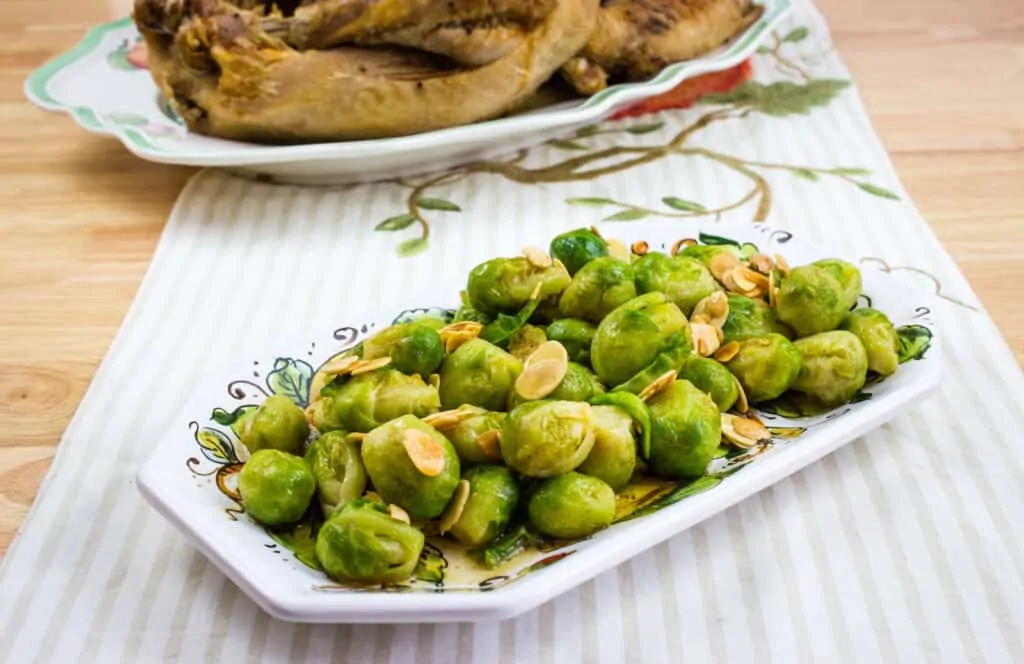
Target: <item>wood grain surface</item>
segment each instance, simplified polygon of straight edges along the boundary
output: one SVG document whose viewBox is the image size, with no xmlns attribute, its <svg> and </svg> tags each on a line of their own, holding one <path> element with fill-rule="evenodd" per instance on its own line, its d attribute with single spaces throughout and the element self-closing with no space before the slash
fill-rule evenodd
<svg viewBox="0 0 1024 664">
<path fill-rule="evenodd" d="M 64 431 L 135 294 L 176 196 L 193 170 L 152 164 L 133 157 L 114 140 L 87 134 L 65 116 L 39 111 L 24 99 L 21 85 L 32 69 L 72 46 L 90 25 L 125 14 L 126 0 L 7 0 L 0 30 L 0 194 L 5 203 L 0 209 L 0 450 L 0 556 L 5 551 L 32 502 Z M 1024 364 L 1024 311 L 1015 292 L 1024 279 L 1024 17 L 1019 0 L 905 0 L 883 3 L 866 0 L 818 0 L 830 22 L 837 47 L 856 79 L 870 114 L 907 189 L 964 272 Z"/>
</svg>

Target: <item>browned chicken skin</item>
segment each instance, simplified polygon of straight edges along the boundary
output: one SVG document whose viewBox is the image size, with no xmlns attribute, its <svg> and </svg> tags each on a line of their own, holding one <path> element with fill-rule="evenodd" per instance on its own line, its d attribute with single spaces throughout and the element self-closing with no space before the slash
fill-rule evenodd
<svg viewBox="0 0 1024 664">
<path fill-rule="evenodd" d="M 698 57 L 718 47 L 755 22 L 764 9 L 750 0 L 602 0 L 596 26 L 584 49 L 563 68 L 563 74 L 581 93 L 592 94 L 604 88 L 608 79 L 635 81 L 650 78 L 669 64 Z"/>
</svg>

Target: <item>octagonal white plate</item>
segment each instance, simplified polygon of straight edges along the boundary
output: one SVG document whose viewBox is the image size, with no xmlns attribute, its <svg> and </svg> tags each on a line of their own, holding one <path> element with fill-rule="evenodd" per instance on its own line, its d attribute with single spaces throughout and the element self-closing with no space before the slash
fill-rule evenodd
<svg viewBox="0 0 1024 664">
<path fill-rule="evenodd" d="M 789 11 L 793 0 L 760 0 L 766 9 L 759 21 L 723 47 L 699 59 L 671 65 L 647 82 L 615 85 L 591 97 L 499 119 L 405 137 L 292 146 L 270 146 L 225 140 L 189 133 L 165 101 L 138 57 L 139 35 L 130 17 L 95 27 L 73 49 L 42 66 L 27 78 L 24 91 L 30 100 L 45 109 L 68 113 L 86 130 L 116 136 L 131 152 L 150 161 L 204 167 L 228 167 L 241 173 L 271 175 L 278 181 L 315 184 L 365 181 L 416 175 L 476 160 L 493 158 L 570 132 L 575 129 L 602 120 L 646 98 L 668 92 L 684 80 L 705 73 L 727 69 L 744 61 Z"/>
<path fill-rule="evenodd" d="M 323 573 L 303 563 L 288 547 L 295 536 L 272 534 L 245 516 L 234 489 L 235 474 L 239 468 L 231 419 L 273 393 L 286 394 L 302 406 L 308 401 L 310 377 L 325 360 L 396 320 L 457 304 L 456 288 L 445 288 L 419 295 L 391 310 L 339 322 L 337 329 L 312 331 L 309 338 L 282 344 L 258 356 L 244 358 L 202 381 L 139 472 L 138 485 L 146 499 L 262 608 L 280 619 L 309 622 L 416 622 L 475 621 L 508 618 L 552 598 L 793 473 L 913 406 L 940 381 L 941 369 L 932 313 L 933 296 L 865 263 L 862 267 L 865 297 L 861 300 L 886 312 L 900 330 L 902 364 L 894 376 L 867 386 L 855 402 L 815 417 L 790 419 L 762 410 L 757 414 L 773 432 L 773 442 L 764 449 L 714 460 L 710 476 L 689 484 L 652 481 L 619 493 L 619 518 L 613 526 L 586 540 L 523 554 L 500 570 L 485 570 L 471 561 L 456 546 L 432 539 L 410 584 L 395 588 L 348 589 L 331 583 Z M 730 226 L 705 222 L 698 237 L 703 243 L 734 243 L 771 254 L 782 253 L 793 266 L 837 254 L 804 244 L 787 232 L 762 226 Z M 645 239 L 653 250 L 667 251 L 680 237 L 664 224 L 640 223 L 621 227 L 616 235 L 628 244 Z M 544 245 L 549 238 L 537 237 L 535 244 Z"/>
</svg>

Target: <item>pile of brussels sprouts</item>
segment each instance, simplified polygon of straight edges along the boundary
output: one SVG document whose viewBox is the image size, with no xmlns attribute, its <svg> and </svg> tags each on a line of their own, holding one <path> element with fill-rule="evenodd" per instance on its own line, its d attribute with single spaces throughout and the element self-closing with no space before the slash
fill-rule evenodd
<svg viewBox="0 0 1024 664">
<path fill-rule="evenodd" d="M 613 523 L 617 493 L 639 473 L 677 481 L 704 475 L 722 443 L 748 449 L 771 441 L 768 430 L 748 412 L 750 405 L 791 394 L 827 409 L 851 400 L 864 385 L 869 372 L 887 376 L 897 368 L 897 335 L 886 315 L 869 308 L 856 308 L 862 277 L 855 266 L 833 258 L 790 269 L 783 258 L 682 241 L 668 254 L 649 251 L 642 241 L 629 248 L 583 228 L 554 238 L 549 253 L 530 247 L 521 256 L 488 260 L 471 270 L 461 307 L 446 319 L 426 317 L 390 326 L 354 348 L 330 359 L 313 377 L 310 404 L 305 412 L 285 396 L 271 396 L 239 425 L 239 437 L 250 455 L 239 474 L 238 488 L 248 515 L 269 527 L 293 523 L 318 507 L 325 517 L 316 536 L 316 558 L 332 580 L 354 584 L 399 584 L 409 581 L 428 535 L 454 538 L 490 566 L 504 559 L 493 550 L 514 532 L 535 538 L 573 539 L 586 537 Z"/>
</svg>

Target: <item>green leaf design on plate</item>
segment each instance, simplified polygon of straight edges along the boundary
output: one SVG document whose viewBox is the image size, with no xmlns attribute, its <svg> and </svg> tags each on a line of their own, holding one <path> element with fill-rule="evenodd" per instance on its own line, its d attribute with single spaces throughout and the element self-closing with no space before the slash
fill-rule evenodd
<svg viewBox="0 0 1024 664">
<path fill-rule="evenodd" d="M 561 149 L 566 150 L 584 151 L 589 149 L 587 146 L 570 140 L 552 140 L 547 142 L 548 145 Z"/>
<path fill-rule="evenodd" d="M 316 535 L 324 519 L 317 500 L 313 500 L 311 507 L 301 521 L 294 525 L 271 528 L 265 528 L 268 535 L 282 547 L 292 552 L 301 563 L 315 570 L 322 570 L 315 552 Z"/>
<path fill-rule="evenodd" d="M 443 199 L 438 198 L 422 197 L 416 200 L 419 207 L 428 210 L 443 211 L 462 212 L 461 208 L 453 202 Z"/>
<path fill-rule="evenodd" d="M 238 461 L 233 445 L 225 435 L 216 429 L 208 428 L 202 428 L 195 434 L 195 438 L 204 456 L 212 462 L 222 464 L 234 463 Z"/>
<path fill-rule="evenodd" d="M 622 518 L 614 522 L 619 523 L 653 513 L 678 502 L 688 497 L 707 491 L 721 483 L 722 478 L 718 476 L 708 475 L 699 478 L 691 482 L 681 484 L 670 493 L 653 503 L 642 507 Z"/>
<path fill-rule="evenodd" d="M 588 125 L 581 128 L 576 131 L 576 137 L 586 137 L 591 136 L 597 134 L 600 129 L 599 125 Z"/>
<path fill-rule="evenodd" d="M 221 408 L 215 408 L 211 414 L 211 420 L 223 426 L 229 426 L 233 432 L 237 435 L 239 434 L 239 427 L 246 417 L 258 408 L 254 405 L 244 405 L 237 408 L 231 413 Z"/>
<path fill-rule="evenodd" d="M 616 205 L 615 201 L 606 198 L 590 197 L 582 197 L 580 198 L 570 198 L 566 199 L 566 203 L 570 205 L 581 206 L 589 206 L 596 207 L 608 205 Z"/>
<path fill-rule="evenodd" d="M 900 200 L 899 196 L 892 192 L 879 186 L 868 183 L 857 183 L 857 186 L 862 190 L 873 195 L 892 200 Z"/>
<path fill-rule="evenodd" d="M 660 129 L 665 125 L 662 121 L 655 123 L 636 125 L 626 128 L 626 131 L 635 135 L 641 135 L 654 132 Z"/>
<path fill-rule="evenodd" d="M 741 245 L 736 241 L 726 237 L 709 234 L 701 232 L 698 237 L 700 243 L 705 245 L 718 246 L 729 246 L 738 247 Z"/>
<path fill-rule="evenodd" d="M 415 216 L 409 213 L 405 213 L 387 218 L 375 226 L 374 231 L 398 231 L 406 228 L 415 222 Z"/>
<path fill-rule="evenodd" d="M 603 221 L 615 222 L 632 221 L 642 219 L 650 215 L 650 213 L 646 211 L 633 209 L 629 209 L 604 217 Z"/>
<path fill-rule="evenodd" d="M 699 203 L 672 196 L 664 197 L 661 201 L 666 205 L 676 210 L 690 212 L 706 212 L 706 207 Z"/>
<path fill-rule="evenodd" d="M 746 81 L 731 91 L 724 93 L 709 94 L 702 97 L 702 103 L 723 104 L 747 107 L 770 116 L 781 117 L 798 114 L 807 114 L 815 108 L 826 106 L 837 96 L 850 85 L 849 81 L 833 79 L 810 80 L 805 84 L 783 81 L 767 84 L 754 81 Z"/>
<path fill-rule="evenodd" d="M 421 237 L 407 239 L 400 243 L 397 248 L 398 254 L 403 257 L 410 257 L 421 253 L 427 249 L 428 245 L 428 240 Z"/>
<path fill-rule="evenodd" d="M 758 253 L 758 248 L 755 244 L 747 242 L 740 245 L 739 250 L 740 256 L 745 259 L 748 259 L 755 254 Z"/>
<path fill-rule="evenodd" d="M 760 46 L 756 49 L 757 54 L 764 55 L 772 53 L 772 50 L 769 48 L 764 46 Z"/>
<path fill-rule="evenodd" d="M 413 577 L 418 581 L 429 583 L 439 586 L 444 585 L 445 571 L 448 566 L 448 562 L 444 555 L 443 551 L 434 545 L 428 543 L 423 546 L 418 563 L 413 573 Z"/>
<path fill-rule="evenodd" d="M 149 124 L 149 119 L 144 116 L 134 113 L 123 111 L 112 111 L 103 115 L 107 122 L 121 125 L 134 126 L 144 126 Z"/>
<path fill-rule="evenodd" d="M 831 173 L 839 175 L 860 176 L 867 176 L 873 173 L 871 170 L 862 168 L 856 168 L 838 167 L 840 168 L 835 168 L 830 171 Z"/>
<path fill-rule="evenodd" d="M 924 358 L 931 345 L 933 335 L 930 329 L 921 325 L 908 325 L 897 328 L 898 346 L 897 351 L 900 364 L 913 360 L 920 360 Z"/>
<path fill-rule="evenodd" d="M 806 39 L 809 34 L 809 29 L 803 26 L 794 29 L 784 37 L 782 41 L 788 43 L 797 43 Z"/>
<path fill-rule="evenodd" d="M 795 168 L 791 170 L 793 174 L 803 179 L 811 181 L 818 181 L 819 177 L 818 174 L 811 170 L 804 168 Z"/>
<path fill-rule="evenodd" d="M 303 360 L 297 360 L 290 358 L 277 358 L 274 365 L 274 369 L 267 375 L 267 382 L 268 386 L 274 394 L 281 394 L 287 396 L 298 405 L 304 407 L 308 404 L 310 381 L 313 374 L 313 368 Z"/>
</svg>

